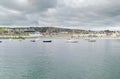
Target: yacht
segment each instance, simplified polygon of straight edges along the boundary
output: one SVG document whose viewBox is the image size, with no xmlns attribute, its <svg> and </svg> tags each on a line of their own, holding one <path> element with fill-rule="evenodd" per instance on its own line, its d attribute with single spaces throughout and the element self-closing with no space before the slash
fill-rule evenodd
<svg viewBox="0 0 120 79">
<path fill-rule="evenodd" d="M 96 42 L 96 40 L 94 39 L 89 39 L 88 42 Z"/>
<path fill-rule="evenodd" d="M 95 39 L 93 34 L 91 34 L 90 39 L 89 38 L 88 42 L 96 42 L 96 39 Z"/>
<path fill-rule="evenodd" d="M 78 39 L 77 41 L 76 38 L 75 39 L 73 33 L 74 35 L 74 28 L 72 31 L 72 35 L 70 39 L 67 40 L 68 43 L 78 43 Z"/>
<path fill-rule="evenodd" d="M 68 38 L 67 43 L 78 43 L 78 40 L 73 39 L 69 39 Z"/>
</svg>

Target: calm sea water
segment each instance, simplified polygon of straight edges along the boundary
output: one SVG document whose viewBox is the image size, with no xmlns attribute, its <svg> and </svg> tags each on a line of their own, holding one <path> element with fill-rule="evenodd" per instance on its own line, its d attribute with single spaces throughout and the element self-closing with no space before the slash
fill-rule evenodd
<svg viewBox="0 0 120 79">
<path fill-rule="evenodd" d="M 79 43 L 66 43 L 66 40 L 53 40 L 53 42 L 51 43 L 43 43 L 41 39 L 40 41 L 34 43 L 29 40 L 25 40 L 21 42 L 20 42 L 16 40 L 3 40 L 3 43 L 0 44 L 0 79 L 120 79 L 120 40 L 97 40 L 97 42 L 93 43 L 89 42 L 85 40 L 79 40 Z"/>
</svg>

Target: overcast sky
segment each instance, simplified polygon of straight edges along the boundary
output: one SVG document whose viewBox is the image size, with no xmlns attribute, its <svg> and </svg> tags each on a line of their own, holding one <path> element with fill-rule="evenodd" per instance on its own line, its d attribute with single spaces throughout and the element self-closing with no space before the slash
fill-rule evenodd
<svg viewBox="0 0 120 79">
<path fill-rule="evenodd" d="M 120 0 L 0 0 L 0 25 L 9 26 L 19 26 L 23 25 L 28 26 L 28 25 L 35 26 L 51 26 L 68 27 L 72 27 L 88 29 L 103 29 L 107 28 L 114 29 L 120 29 L 119 27 L 120 25 Z"/>
</svg>

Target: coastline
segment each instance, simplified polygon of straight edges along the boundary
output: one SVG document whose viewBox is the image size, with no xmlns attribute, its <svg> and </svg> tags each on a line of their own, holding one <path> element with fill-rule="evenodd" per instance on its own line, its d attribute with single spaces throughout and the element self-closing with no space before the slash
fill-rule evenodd
<svg viewBox="0 0 120 79">
<path fill-rule="evenodd" d="M 45 36 L 39 37 L 25 36 L 0 36 L 0 39 L 38 39 L 36 38 L 43 39 L 78 39 L 76 40 L 83 39 L 91 39 L 91 37 L 78 37 L 72 38 L 69 36 L 62 36 L 64 37 L 60 36 L 61 37 L 57 36 L 46 36 L 48 37 Z M 120 40 L 120 37 L 92 37 L 97 40 L 108 39 L 116 39 Z"/>
</svg>

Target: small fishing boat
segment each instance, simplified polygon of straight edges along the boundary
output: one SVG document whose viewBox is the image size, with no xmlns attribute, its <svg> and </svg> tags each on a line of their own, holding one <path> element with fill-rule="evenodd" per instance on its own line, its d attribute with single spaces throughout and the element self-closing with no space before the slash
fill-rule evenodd
<svg viewBox="0 0 120 79">
<path fill-rule="evenodd" d="M 51 43 L 53 41 L 51 40 L 44 40 L 43 42 L 47 43 Z"/>
<path fill-rule="evenodd" d="M 1 41 L 0 41 L 1 44 L 3 42 Z"/>
<path fill-rule="evenodd" d="M 32 42 L 36 42 L 36 40 L 29 40 Z"/>
</svg>

